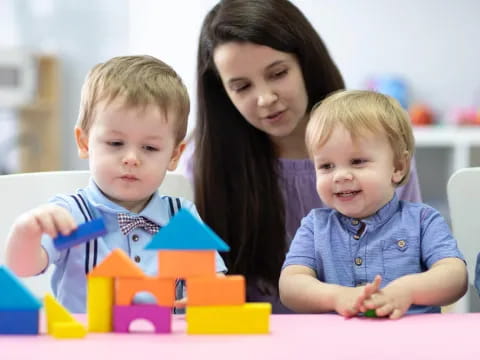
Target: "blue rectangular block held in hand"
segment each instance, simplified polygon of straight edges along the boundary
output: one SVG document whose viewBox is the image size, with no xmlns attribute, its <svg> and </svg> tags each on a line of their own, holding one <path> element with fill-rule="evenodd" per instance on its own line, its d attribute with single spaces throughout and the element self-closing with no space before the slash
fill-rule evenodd
<svg viewBox="0 0 480 360">
<path fill-rule="evenodd" d="M 95 238 L 103 235 L 107 232 L 105 224 L 103 219 L 99 218 L 82 224 L 68 236 L 60 235 L 53 239 L 56 249 L 61 250 L 67 249 Z"/>
</svg>

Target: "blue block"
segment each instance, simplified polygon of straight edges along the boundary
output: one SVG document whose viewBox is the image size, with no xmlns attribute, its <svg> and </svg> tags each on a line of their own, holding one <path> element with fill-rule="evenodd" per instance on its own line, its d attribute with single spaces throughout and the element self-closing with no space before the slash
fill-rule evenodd
<svg viewBox="0 0 480 360">
<path fill-rule="evenodd" d="M 39 333 L 39 310 L 0 310 L 0 334 L 9 334 L 13 335 L 18 334 L 23 335 L 34 335 Z"/>
<path fill-rule="evenodd" d="M 182 208 L 169 222 L 169 223 L 153 236 L 152 240 L 145 246 L 145 249 L 154 250 L 206 250 L 229 251 L 230 247 L 210 228 L 187 210 Z"/>
<path fill-rule="evenodd" d="M 88 241 L 95 238 L 103 235 L 107 233 L 106 227 L 103 219 L 99 218 L 79 225 L 77 229 L 67 236 L 61 235 L 57 236 L 54 240 L 54 246 L 59 250 L 63 250 L 77 245 Z"/>
<path fill-rule="evenodd" d="M 40 301 L 32 294 L 18 278 L 15 274 L 13 274 L 6 266 L 0 266 L 0 311 L 15 311 L 19 309 L 23 311 L 30 310 L 38 310 L 42 305 Z"/>
</svg>

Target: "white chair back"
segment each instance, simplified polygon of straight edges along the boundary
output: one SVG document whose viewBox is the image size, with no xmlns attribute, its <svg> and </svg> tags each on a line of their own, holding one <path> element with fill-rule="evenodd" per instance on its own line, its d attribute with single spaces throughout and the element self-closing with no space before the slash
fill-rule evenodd
<svg viewBox="0 0 480 360">
<path fill-rule="evenodd" d="M 60 171 L 16 174 L 6 175 L 0 176 L 0 188 L 2 192 L 0 210 L 0 264 L 4 263 L 6 240 L 10 228 L 16 218 L 24 212 L 37 206 L 47 202 L 50 198 L 59 193 L 72 194 L 87 185 L 90 176 L 88 170 L 81 170 L 77 171 Z M 188 180 L 182 175 L 175 173 L 168 173 L 159 189 L 161 194 L 182 197 L 187 199 L 193 201 L 193 190 Z M 51 292 L 50 285 L 51 267 L 46 274 L 39 276 L 23 279 L 25 283 L 33 293 L 39 296 L 43 296 L 46 292 Z"/>
<path fill-rule="evenodd" d="M 467 293 L 459 302 L 455 308 L 456 311 L 463 312 L 480 312 L 480 299 L 473 285 L 475 274 L 476 257 L 480 250 L 480 167 L 473 167 L 461 169 L 455 172 L 450 178 L 447 185 L 447 193 L 453 234 L 457 241 L 459 247 L 466 259 L 469 277 L 469 289 Z"/>
</svg>

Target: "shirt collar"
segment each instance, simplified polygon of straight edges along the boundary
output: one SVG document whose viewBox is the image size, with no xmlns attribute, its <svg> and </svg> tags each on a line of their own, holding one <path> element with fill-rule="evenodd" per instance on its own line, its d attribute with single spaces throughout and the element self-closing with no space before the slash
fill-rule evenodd
<svg viewBox="0 0 480 360">
<path fill-rule="evenodd" d="M 163 199 L 155 192 L 144 209 L 138 214 L 132 212 L 108 199 L 100 189 L 93 179 L 94 178 L 90 178 L 88 186 L 84 189 L 87 197 L 90 203 L 101 212 L 111 214 L 115 216 L 119 213 L 126 213 L 133 215 L 143 216 L 148 219 L 161 226 L 165 226 L 168 222 L 170 218 L 168 211 L 168 206 L 165 206 Z"/>
<path fill-rule="evenodd" d="M 392 216 L 397 212 L 400 202 L 396 193 L 394 192 L 392 199 L 375 213 L 367 218 L 362 219 L 358 219 L 350 217 L 345 216 L 341 213 L 337 212 L 339 218 L 343 225 L 352 232 L 356 232 L 361 224 L 361 223 L 365 223 L 371 230 L 382 225 L 391 219 Z"/>
</svg>

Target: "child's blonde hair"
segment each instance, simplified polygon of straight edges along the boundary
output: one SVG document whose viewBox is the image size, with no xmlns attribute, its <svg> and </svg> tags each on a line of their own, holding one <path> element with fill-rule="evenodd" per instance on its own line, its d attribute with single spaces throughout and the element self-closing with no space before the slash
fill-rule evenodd
<svg viewBox="0 0 480 360">
<path fill-rule="evenodd" d="M 395 99 L 377 92 L 358 90 L 335 92 L 313 107 L 306 131 L 306 145 L 311 157 L 315 150 L 324 145 L 337 125 L 342 125 L 350 134 L 354 140 L 366 133 L 382 134 L 386 135 L 393 151 L 395 164 L 406 157 L 407 165 L 405 176 L 397 185 L 401 185 L 407 182 L 410 171 L 410 163 L 414 150 L 414 135 L 408 114 Z"/>
<path fill-rule="evenodd" d="M 101 101 L 111 102 L 119 97 L 124 99 L 126 106 L 143 106 L 155 104 L 164 112 L 166 117 L 169 110 L 174 112 L 176 119 L 167 119 L 167 121 L 176 121 L 176 143 L 181 142 L 186 135 L 188 116 L 190 108 L 190 103 L 187 90 L 181 79 L 171 67 L 155 57 L 143 55 L 145 56 L 123 56 L 113 58 L 104 63 L 97 64 L 88 74 L 82 88 L 80 106 L 77 126 L 88 134 L 92 124 L 96 105 Z"/>
</svg>

